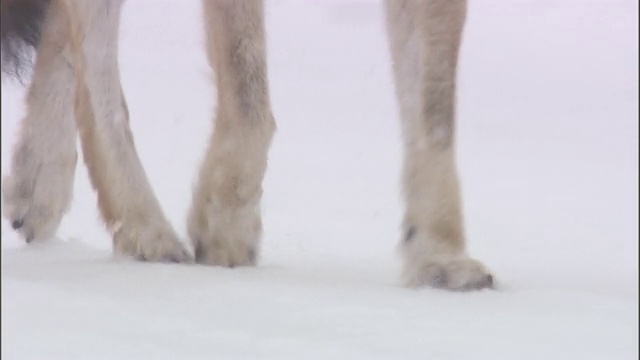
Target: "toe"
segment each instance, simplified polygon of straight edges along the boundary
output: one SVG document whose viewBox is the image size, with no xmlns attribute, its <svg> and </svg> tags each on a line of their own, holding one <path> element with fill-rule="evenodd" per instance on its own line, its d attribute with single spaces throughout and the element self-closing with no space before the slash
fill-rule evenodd
<svg viewBox="0 0 640 360">
<path fill-rule="evenodd" d="M 24 224 L 24 223 L 23 219 L 17 219 L 12 221 L 11 225 L 14 230 L 17 230 L 21 228 Z"/>
</svg>

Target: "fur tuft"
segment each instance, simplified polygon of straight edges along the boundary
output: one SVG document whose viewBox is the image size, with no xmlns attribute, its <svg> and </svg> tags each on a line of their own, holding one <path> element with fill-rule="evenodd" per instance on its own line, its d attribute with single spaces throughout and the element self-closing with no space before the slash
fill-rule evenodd
<svg viewBox="0 0 640 360">
<path fill-rule="evenodd" d="M 2 73 L 7 74 L 19 79 L 22 79 L 32 66 L 33 51 L 39 44 L 42 29 L 51 0 L 0 0 L 1 34 L 0 32 Z"/>
</svg>

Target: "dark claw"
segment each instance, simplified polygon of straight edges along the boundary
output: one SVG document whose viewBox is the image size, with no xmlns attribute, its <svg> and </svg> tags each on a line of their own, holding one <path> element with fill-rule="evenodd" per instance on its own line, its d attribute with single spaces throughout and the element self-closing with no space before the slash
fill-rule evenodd
<svg viewBox="0 0 640 360">
<path fill-rule="evenodd" d="M 17 219 L 19 220 L 14 220 L 11 224 L 11 225 L 14 230 L 18 230 L 19 229 L 24 225 L 24 221 L 21 219 Z"/>
<path fill-rule="evenodd" d="M 180 263 L 181 261 L 179 257 L 175 255 L 172 255 L 165 259 L 165 262 L 172 263 Z"/>
<path fill-rule="evenodd" d="M 195 261 L 199 263 L 203 263 L 205 261 L 205 257 L 204 250 L 200 242 L 201 241 L 195 241 L 194 247 Z"/>
<path fill-rule="evenodd" d="M 490 274 L 484 278 L 484 281 L 476 282 L 478 283 L 471 284 L 462 290 L 468 291 L 475 290 L 481 290 L 486 288 L 489 289 L 493 289 L 493 276 Z"/>
<path fill-rule="evenodd" d="M 416 233 L 416 228 L 415 226 L 410 226 L 407 230 L 404 239 L 405 242 L 409 242 L 412 240 Z"/>
<path fill-rule="evenodd" d="M 485 283 L 487 288 L 493 288 L 494 286 L 493 276 L 490 274 L 488 275 L 487 276 L 486 281 Z"/>
<path fill-rule="evenodd" d="M 448 284 L 448 277 L 446 271 L 442 270 L 438 274 L 433 281 L 433 286 L 436 288 L 447 288 Z"/>
<path fill-rule="evenodd" d="M 485 277 L 484 281 L 480 282 L 479 282 L 474 286 L 469 289 L 471 290 L 481 290 L 486 288 L 491 289 L 493 288 L 493 278 L 491 274 L 490 274 Z"/>
<path fill-rule="evenodd" d="M 26 238 L 26 243 L 31 243 L 33 241 L 33 237 L 30 236 Z"/>
<path fill-rule="evenodd" d="M 248 250 L 248 257 L 249 261 L 251 264 L 255 264 L 257 259 L 257 253 L 255 249 L 252 248 Z"/>
</svg>

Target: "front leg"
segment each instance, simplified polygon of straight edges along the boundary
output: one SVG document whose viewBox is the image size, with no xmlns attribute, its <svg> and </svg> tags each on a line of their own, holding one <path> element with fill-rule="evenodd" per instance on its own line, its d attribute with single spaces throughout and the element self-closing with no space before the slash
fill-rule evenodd
<svg viewBox="0 0 640 360">
<path fill-rule="evenodd" d="M 275 128 L 275 122 L 271 113 L 267 77 L 263 11 L 262 0 L 203 0 L 207 40 L 207 53 L 210 64 L 215 73 L 218 96 L 215 126 L 194 193 L 192 205 L 188 221 L 188 232 L 195 249 L 196 261 L 206 264 L 225 266 L 255 265 L 262 228 L 259 208 L 262 192 L 262 181 L 267 167 L 267 154 Z"/>
<path fill-rule="evenodd" d="M 456 71 L 459 49 L 466 9 L 466 0 L 387 0 L 386 5 L 389 34 L 393 59 L 397 93 L 403 126 L 405 144 L 404 183 L 405 207 L 404 224 L 404 238 L 401 246 L 404 259 L 404 276 L 407 286 L 431 286 L 457 290 L 467 290 L 494 286 L 492 277 L 483 265 L 466 254 L 460 194 L 455 162 L 454 144 Z"/>
<path fill-rule="evenodd" d="M 26 241 L 46 239 L 54 235 L 71 201 L 77 159 L 76 142 L 76 128 L 73 113 L 73 71 L 67 45 L 68 37 L 66 13 L 57 5 L 47 9 L 48 4 L 42 3 L 40 9 L 30 9 L 47 13 L 39 46 L 32 80 L 27 96 L 27 115 L 22 119 L 17 141 L 12 155 L 10 172 L 2 181 L 3 214 L 10 222 L 12 226 Z"/>
<path fill-rule="evenodd" d="M 74 65 L 76 94 L 74 108 L 85 162 L 88 168 L 92 184 L 97 191 L 100 212 L 113 238 L 115 252 L 133 256 L 139 260 L 180 262 L 189 260 L 189 257 L 163 213 L 150 185 L 136 151 L 129 125 L 129 116 L 120 81 L 118 63 L 118 31 L 122 0 L 58 0 L 64 2 L 70 18 L 71 49 Z"/>
</svg>

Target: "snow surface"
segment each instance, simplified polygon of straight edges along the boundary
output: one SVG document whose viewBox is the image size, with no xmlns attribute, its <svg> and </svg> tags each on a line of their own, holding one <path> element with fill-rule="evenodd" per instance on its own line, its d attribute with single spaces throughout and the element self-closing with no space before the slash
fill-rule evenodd
<svg viewBox="0 0 640 360">
<path fill-rule="evenodd" d="M 266 177 L 264 204 L 265 233 L 260 267 L 234 270 L 200 266 L 143 264 L 111 256 L 109 236 L 100 224 L 84 166 L 78 168 L 73 207 L 59 229 L 58 238 L 25 247 L 4 220 L 2 224 L 2 359 L 627 359 L 638 358 L 638 3 L 632 0 L 471 0 L 462 53 L 460 75 L 458 151 L 470 252 L 491 267 L 500 282 L 500 290 L 460 294 L 427 289 L 409 290 L 399 287 L 397 247 L 401 212 L 399 186 L 401 143 L 381 7 L 379 1 L 333 0 L 271 0 L 267 8 L 270 77 L 274 111 L 279 124 Z M 121 68 L 138 150 L 160 201 L 179 233 L 186 237 L 185 222 L 192 187 L 212 124 L 214 91 L 204 53 L 198 0 L 135 0 L 125 6 L 121 37 Z M 2 172 L 6 174 L 23 103 L 24 89 L 3 78 L 2 89 Z"/>
</svg>

